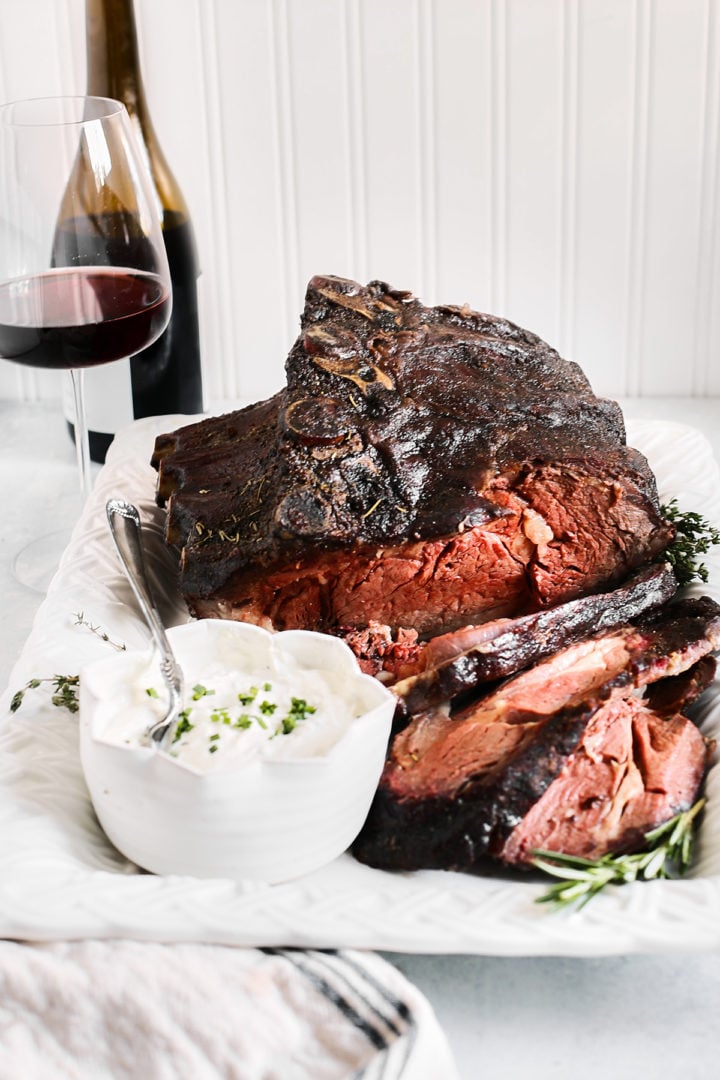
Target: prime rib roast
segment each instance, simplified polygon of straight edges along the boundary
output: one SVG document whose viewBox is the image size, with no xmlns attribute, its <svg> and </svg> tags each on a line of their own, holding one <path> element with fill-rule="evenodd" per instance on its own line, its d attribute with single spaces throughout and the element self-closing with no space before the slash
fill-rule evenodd
<svg viewBox="0 0 720 1080">
<path fill-rule="evenodd" d="M 620 407 L 595 396 L 582 372 L 534 335 L 502 319 L 451 306 L 431 307 L 377 280 L 364 287 L 344 279 L 317 276 L 309 282 L 299 335 L 286 362 L 287 386 L 268 401 L 190 426 L 157 439 L 153 461 L 159 471 L 157 498 L 167 505 L 167 539 L 180 549 L 182 591 L 193 614 L 239 619 L 278 629 L 305 627 L 326 631 L 378 622 L 395 630 L 408 627 L 427 637 L 471 623 L 545 608 L 617 582 L 662 552 L 673 534 L 660 512 L 654 478 L 643 456 L 627 446 Z"/>
<path fill-rule="evenodd" d="M 353 850 L 359 859 L 383 868 L 474 868 L 488 857 L 520 865 L 539 847 L 593 856 L 638 845 L 646 831 L 694 801 L 708 763 L 708 745 L 685 711 L 714 677 L 713 652 L 720 646 L 720 608 L 711 600 L 678 600 L 674 575 L 662 558 L 675 533 L 660 509 L 654 477 L 644 457 L 628 445 L 618 405 L 596 397 L 583 373 L 535 335 L 505 320 L 457 306 L 430 307 L 378 280 L 365 285 L 335 277 L 313 277 L 308 286 L 299 335 L 286 361 L 286 386 L 267 401 L 183 427 L 156 439 L 157 502 L 166 506 L 166 541 L 178 551 L 181 589 L 192 615 L 242 620 L 274 629 L 307 628 L 342 635 L 365 669 L 392 687 L 399 702 L 386 767 L 370 814 Z"/>
</svg>

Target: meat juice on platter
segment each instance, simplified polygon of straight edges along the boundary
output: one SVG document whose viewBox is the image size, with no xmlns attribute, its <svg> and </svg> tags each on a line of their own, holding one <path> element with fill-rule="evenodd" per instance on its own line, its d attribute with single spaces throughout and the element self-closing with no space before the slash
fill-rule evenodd
<svg viewBox="0 0 720 1080">
<path fill-rule="evenodd" d="M 303 628 L 339 635 L 353 648 L 363 669 L 379 678 L 399 696 L 395 728 L 376 798 L 353 851 L 358 859 L 386 869 L 479 869 L 489 857 L 514 866 L 529 863 L 537 846 L 593 858 L 642 846 L 644 834 L 692 804 L 702 783 L 712 750 L 686 711 L 713 679 L 720 640 L 720 606 L 706 596 L 697 602 L 678 598 L 678 582 L 665 557 L 677 531 L 660 504 L 655 479 L 645 458 L 626 443 L 623 416 L 616 403 L 596 397 L 581 369 L 533 334 L 503 319 L 451 305 L 428 308 L 410 294 L 376 280 L 365 286 L 329 275 L 310 280 L 299 335 L 286 360 L 286 387 L 267 401 L 157 437 L 152 462 L 158 472 L 156 500 L 167 507 L 165 541 L 179 552 L 181 590 L 194 616 L 236 619 L 275 630 Z"/>
<path fill-rule="evenodd" d="M 117 360 L 154 338 L 164 323 L 170 294 L 156 274 L 122 268 L 101 267 L 97 268 L 57 269 L 3 283 L 0 287 L 0 354 L 21 363 L 46 368 L 80 368 Z"/>
</svg>

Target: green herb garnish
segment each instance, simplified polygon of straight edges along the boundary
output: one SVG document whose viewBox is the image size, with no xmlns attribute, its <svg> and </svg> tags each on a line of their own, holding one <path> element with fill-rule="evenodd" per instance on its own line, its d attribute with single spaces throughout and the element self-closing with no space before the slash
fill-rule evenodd
<svg viewBox="0 0 720 1080">
<path fill-rule="evenodd" d="M 217 743 L 209 747 L 209 752 L 211 753 L 215 753 L 218 749 Z"/>
<path fill-rule="evenodd" d="M 241 704 L 246 705 L 251 704 L 256 698 L 258 691 L 258 687 L 250 687 L 247 692 L 238 692 L 238 699 Z"/>
<path fill-rule="evenodd" d="M 214 722 L 226 724 L 231 724 L 231 718 L 227 709 L 223 707 L 216 707 L 211 711 L 210 720 Z"/>
<path fill-rule="evenodd" d="M 155 699 L 159 697 L 158 691 L 153 687 L 148 687 L 145 691 L 146 695 L 151 698 Z"/>
<path fill-rule="evenodd" d="M 213 695 L 217 692 L 213 689 L 209 689 L 201 684 L 197 684 L 193 687 L 192 694 L 192 700 L 196 701 L 205 696 Z"/>
<path fill-rule="evenodd" d="M 23 688 L 17 691 L 13 696 L 10 703 L 10 711 L 14 713 L 20 708 L 28 690 L 36 689 L 44 683 L 52 683 L 54 690 L 51 699 L 53 705 L 66 708 L 72 713 L 76 713 L 79 708 L 78 690 L 79 686 L 79 676 L 55 675 L 50 677 L 30 679 Z"/>
<path fill-rule="evenodd" d="M 241 714 L 235 722 L 235 727 L 245 730 L 251 727 L 252 721 L 251 717 L 246 714 Z"/>
<path fill-rule="evenodd" d="M 272 703 L 265 700 L 261 702 L 259 706 L 260 712 L 264 715 L 271 715 L 277 710 L 277 705 Z"/>
<path fill-rule="evenodd" d="M 708 570 L 704 563 L 698 561 L 699 556 L 707 553 L 711 546 L 720 544 L 720 531 L 698 513 L 680 511 L 675 498 L 661 506 L 661 512 L 676 528 L 676 538 L 662 554 L 661 558 L 670 563 L 680 586 L 689 585 L 693 580 L 708 581 Z"/>
<path fill-rule="evenodd" d="M 264 683 L 262 688 L 264 692 L 270 692 L 272 689 L 272 684 L 268 682 Z"/>
<path fill-rule="evenodd" d="M 39 688 L 44 683 L 52 683 L 54 690 L 51 699 L 53 705 L 65 708 L 73 714 L 79 711 L 79 675 L 54 675 L 46 677 L 30 679 L 21 689 L 15 692 L 11 699 L 10 706 L 10 711 L 14 713 L 21 707 L 27 691 Z M 124 643 L 113 641 L 102 628 L 89 622 L 85 617 L 83 612 L 74 612 L 75 625 L 85 627 L 113 648 L 120 651 L 125 651 L 127 647 Z"/>
<path fill-rule="evenodd" d="M 316 707 L 308 704 L 305 699 L 300 699 L 292 696 L 291 701 L 291 713 L 297 716 L 298 719 L 305 719 L 307 715 L 312 714 L 316 712 Z"/>
<path fill-rule="evenodd" d="M 182 735 L 187 733 L 193 729 L 195 725 L 189 721 L 189 716 L 191 711 L 189 708 L 180 712 L 178 721 L 172 741 L 174 743 L 178 741 Z"/>
<path fill-rule="evenodd" d="M 660 826 L 646 833 L 647 848 L 639 853 L 607 855 L 595 860 L 543 850 L 533 850 L 533 865 L 551 875 L 563 879 L 537 898 L 537 903 L 549 903 L 556 908 L 581 907 L 609 884 L 623 884 L 639 880 L 663 879 L 683 875 L 692 862 L 695 821 L 706 800 L 702 797 L 688 810 L 678 814 Z"/>
<path fill-rule="evenodd" d="M 294 730 L 298 722 L 307 718 L 307 716 L 316 712 L 316 707 L 308 704 L 306 700 L 301 698 L 291 697 L 291 705 L 289 713 L 282 720 L 275 734 L 289 734 Z"/>
<path fill-rule="evenodd" d="M 103 641 L 107 643 L 113 648 L 119 651 L 126 651 L 126 647 L 125 643 L 113 641 L 105 631 L 100 626 L 90 623 L 85 617 L 83 612 L 75 612 L 75 625 L 84 626 Z"/>
</svg>

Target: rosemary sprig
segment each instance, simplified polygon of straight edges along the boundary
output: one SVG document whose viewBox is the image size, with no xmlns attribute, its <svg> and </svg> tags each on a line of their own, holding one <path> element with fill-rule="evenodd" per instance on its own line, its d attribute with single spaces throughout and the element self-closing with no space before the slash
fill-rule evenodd
<svg viewBox="0 0 720 1080">
<path fill-rule="evenodd" d="M 704 582 L 708 582 L 708 570 L 704 563 L 697 561 L 699 556 L 707 553 L 711 546 L 720 544 L 720 531 L 698 513 L 689 511 L 685 512 L 679 510 L 677 501 L 674 497 L 670 502 L 661 506 L 661 512 L 676 527 L 676 538 L 661 556 L 672 565 L 679 585 L 684 586 L 696 579 Z"/>
<path fill-rule="evenodd" d="M 648 880 L 682 876 L 691 864 L 693 854 L 695 821 L 706 800 L 702 797 L 692 807 L 645 834 L 648 848 L 638 853 L 607 855 L 595 860 L 544 850 L 533 850 L 533 866 L 563 880 L 549 887 L 535 902 L 552 904 L 555 908 L 581 907 L 610 884 L 624 884 L 638 880 Z"/>
<path fill-rule="evenodd" d="M 18 690 L 12 697 L 9 710 L 14 713 L 20 708 L 28 690 L 36 689 L 44 683 L 52 683 L 54 690 L 51 699 L 53 705 L 66 708 L 72 713 L 76 713 L 79 708 L 78 688 L 79 684 L 79 676 L 56 675 L 43 678 L 34 678 L 29 680 L 22 689 Z"/>
</svg>

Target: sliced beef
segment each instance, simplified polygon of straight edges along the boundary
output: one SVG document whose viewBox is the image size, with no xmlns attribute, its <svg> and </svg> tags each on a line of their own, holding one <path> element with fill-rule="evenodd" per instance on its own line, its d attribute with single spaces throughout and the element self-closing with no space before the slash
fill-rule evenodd
<svg viewBox="0 0 720 1080">
<path fill-rule="evenodd" d="M 492 854 L 509 865 L 531 862 L 534 851 L 541 849 L 596 859 L 610 852 L 630 851 L 642 845 L 644 834 L 693 804 L 708 765 L 708 748 L 701 734 L 691 720 L 679 713 L 661 718 L 645 701 L 631 696 L 613 696 L 592 715 L 574 752 L 569 756 L 557 776 L 503 841 L 497 835 Z"/>
<path fill-rule="evenodd" d="M 578 366 L 563 359 L 536 336 L 502 319 L 455 307 L 425 307 L 410 294 L 376 281 L 366 286 L 338 278 L 315 277 L 308 286 L 300 333 L 286 364 L 287 386 L 270 400 L 224 417 L 210 418 L 158 439 L 153 460 L 159 472 L 157 498 L 167 505 L 167 539 L 180 549 L 182 590 L 194 614 L 240 619 L 276 628 L 366 627 L 373 620 L 392 628 L 410 628 L 427 637 L 475 622 L 542 609 L 618 582 L 663 551 L 674 531 L 661 515 L 654 480 L 643 456 L 626 446 L 622 417 L 617 404 L 596 398 Z"/>
<path fill-rule="evenodd" d="M 392 741 L 389 756 L 373 805 L 353 851 L 360 860 L 379 867 L 402 869 L 437 868 L 469 870 L 489 855 L 508 861 L 523 861 L 531 847 L 547 846 L 531 819 L 526 831 L 517 832 L 532 810 L 542 820 L 556 822 L 549 810 L 567 805 L 570 814 L 561 827 L 572 835 L 573 812 L 577 818 L 577 846 L 589 845 L 579 809 L 605 806 L 606 832 L 593 825 L 599 843 L 611 851 L 669 816 L 694 797 L 707 761 L 704 740 L 675 716 L 672 729 L 639 695 L 646 686 L 684 673 L 720 646 L 720 607 L 708 598 L 674 601 L 634 622 L 566 647 L 529 670 L 507 680 L 484 697 L 455 713 L 439 707 L 417 715 Z M 623 823 L 619 810 L 626 793 L 618 774 L 633 777 L 632 804 Z M 637 779 L 642 778 L 648 796 L 640 796 Z M 605 743 L 611 748 L 605 755 L 595 751 Z M 614 745 L 626 748 L 613 758 Z M 545 812 L 538 806 L 547 793 Z M 621 825 L 611 827 L 614 813 Z"/>
<path fill-rule="evenodd" d="M 409 664 L 391 650 L 391 663 L 404 674 L 391 684 L 408 715 L 523 669 L 584 636 L 617 626 L 632 619 L 647 609 L 658 606 L 671 598 L 677 590 L 675 577 L 669 565 L 659 564 L 637 573 L 621 587 L 609 592 L 576 599 L 547 610 L 514 619 L 502 619 L 464 629 L 432 639 L 421 649 L 415 649 L 414 670 L 408 673 Z"/>
</svg>

